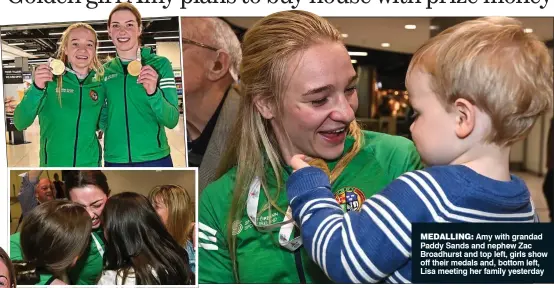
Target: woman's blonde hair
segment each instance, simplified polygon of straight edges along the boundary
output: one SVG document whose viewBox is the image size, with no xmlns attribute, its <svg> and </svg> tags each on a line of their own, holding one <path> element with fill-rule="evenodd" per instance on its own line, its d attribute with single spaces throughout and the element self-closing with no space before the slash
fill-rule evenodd
<svg viewBox="0 0 554 288">
<path fill-rule="evenodd" d="M 76 23 L 71 25 L 63 32 L 58 50 L 56 54 L 56 58 L 67 64 L 67 55 L 65 54 L 66 48 L 69 44 L 70 39 L 69 36 L 73 30 L 81 28 L 86 29 L 92 32 L 94 36 L 95 46 L 95 50 L 98 44 L 98 37 L 96 31 L 89 24 L 83 23 Z M 102 77 L 104 73 L 103 66 L 98 57 L 95 51 L 91 63 L 90 68 L 95 71 L 97 75 L 96 77 Z M 63 74 L 58 77 L 57 89 L 58 91 L 58 99 L 61 107 L 61 96 L 63 81 Z"/>
<path fill-rule="evenodd" d="M 276 202 L 283 187 L 284 160 L 279 153 L 279 147 L 269 122 L 263 118 L 256 108 L 254 98 L 259 97 L 269 99 L 277 108 L 277 114 L 281 116 L 285 89 L 290 77 L 286 72 L 291 58 L 314 45 L 322 43 L 342 43 L 341 33 L 326 20 L 312 13 L 301 11 L 285 11 L 272 14 L 262 19 L 247 31 L 242 44 L 243 57 L 240 69 L 241 89 L 241 101 L 238 116 L 228 148 L 223 157 L 217 173 L 219 177 L 236 166 L 236 179 L 227 227 L 227 234 L 229 249 L 236 281 L 239 282 L 236 266 L 236 236 L 232 232 L 233 222 L 243 218 L 249 185 L 256 176 L 260 179 L 268 202 L 259 213 L 269 211 L 273 208 L 284 214 Z M 335 180 L 345 167 L 360 149 L 362 139 L 359 125 L 355 121 L 350 124 L 350 133 L 355 139 L 354 146 L 339 162 L 331 174 L 331 181 Z M 269 195 L 266 172 L 268 165 L 277 181 L 277 195 Z"/>
<path fill-rule="evenodd" d="M 195 213 L 194 204 L 190 196 L 186 190 L 180 186 L 176 185 L 161 185 L 153 188 L 149 194 L 149 200 L 154 206 L 161 202 L 168 208 L 168 219 L 166 225 L 167 230 L 180 245 L 184 247 L 187 241 L 191 240 L 192 234 L 191 232 L 192 228 L 190 224 L 194 221 Z"/>
<path fill-rule="evenodd" d="M 89 215 L 86 210 L 82 205 L 66 200 L 53 200 L 41 204 L 35 208 L 28 214 L 24 218 L 20 235 L 20 242 L 23 255 L 25 261 L 34 263 L 37 268 L 43 268 L 50 272 L 57 278 L 69 284 L 67 275 L 67 271 L 73 264 L 76 258 L 80 257 L 88 247 L 91 235 L 92 223 Z"/>
</svg>

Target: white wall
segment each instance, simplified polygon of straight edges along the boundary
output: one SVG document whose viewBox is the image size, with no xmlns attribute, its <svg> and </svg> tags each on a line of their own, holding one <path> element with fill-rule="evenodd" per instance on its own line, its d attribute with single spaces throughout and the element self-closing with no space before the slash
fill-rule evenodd
<svg viewBox="0 0 554 288">
<path fill-rule="evenodd" d="M 195 199 L 195 175 L 194 171 L 178 171 L 174 170 L 156 171 L 132 170 L 134 171 L 119 171 L 110 170 L 106 171 L 103 171 L 108 180 L 112 195 L 127 191 L 135 192 L 146 195 L 149 193 L 152 188 L 158 185 L 171 184 L 176 184 L 181 186 L 187 190 L 192 198 Z"/>
<path fill-rule="evenodd" d="M 533 173 L 540 174 L 545 174 L 547 171 L 546 167 L 547 147 L 548 134 L 553 113 L 551 108 L 546 114 L 539 118 L 537 120 L 535 125 L 528 136 L 525 140 L 515 144 L 512 148 L 510 159 L 510 163 L 521 163 L 523 162 L 525 169 Z M 549 49 L 550 56 L 554 58 L 554 53 L 552 48 Z M 542 151 L 541 148 L 541 140 L 542 142 Z"/>
<path fill-rule="evenodd" d="M 540 164 L 541 158 L 545 159 L 547 155 L 541 155 L 541 133 L 542 137 L 546 137 L 544 133 L 544 116 L 538 119 L 527 138 L 525 166 L 526 170 L 535 173 L 540 173 Z"/>
<path fill-rule="evenodd" d="M 181 62 L 180 47 L 179 42 L 157 42 L 156 45 L 156 50 L 157 55 L 163 56 L 169 59 L 169 60 L 172 64 L 173 69 L 176 70 L 180 70 L 181 68 Z"/>
</svg>

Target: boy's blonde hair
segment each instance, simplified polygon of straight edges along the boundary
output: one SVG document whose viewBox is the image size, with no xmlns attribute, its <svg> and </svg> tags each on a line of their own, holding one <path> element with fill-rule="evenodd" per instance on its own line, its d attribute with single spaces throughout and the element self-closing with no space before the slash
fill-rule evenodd
<svg viewBox="0 0 554 288">
<path fill-rule="evenodd" d="M 416 68 L 430 74 L 431 87 L 448 110 L 455 101 L 460 98 L 468 100 L 491 117 L 492 129 L 485 141 L 499 145 L 510 145 L 523 138 L 529 133 L 537 118 L 551 107 L 553 99 L 553 71 L 552 60 L 544 43 L 531 33 L 525 33 L 520 21 L 505 17 L 487 17 L 461 23 L 449 28 L 427 42 L 415 53 L 409 66 L 406 79 Z"/>
</svg>

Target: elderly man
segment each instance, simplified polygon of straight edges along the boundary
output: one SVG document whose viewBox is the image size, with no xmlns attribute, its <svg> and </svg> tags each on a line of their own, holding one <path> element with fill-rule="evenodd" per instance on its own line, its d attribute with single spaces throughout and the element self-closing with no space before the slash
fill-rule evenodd
<svg viewBox="0 0 554 288">
<path fill-rule="evenodd" d="M 233 85 L 238 81 L 238 72 L 242 55 L 239 41 L 230 26 L 222 20 L 217 18 L 195 18 L 181 17 L 181 24 L 183 68 L 188 145 L 188 161 L 190 167 L 199 167 L 199 191 L 203 190 L 209 183 L 215 180 L 215 172 L 225 148 L 229 131 L 235 122 L 239 103 L 239 96 Z"/>
<path fill-rule="evenodd" d="M 39 178 L 43 171 L 39 170 L 32 170 L 24 174 L 22 181 L 22 185 L 20 189 L 20 193 L 18 195 L 18 199 L 20 203 L 22 211 L 21 220 L 29 212 L 34 208 L 42 203 L 55 199 L 53 185 L 48 178 L 39 179 Z"/>
</svg>

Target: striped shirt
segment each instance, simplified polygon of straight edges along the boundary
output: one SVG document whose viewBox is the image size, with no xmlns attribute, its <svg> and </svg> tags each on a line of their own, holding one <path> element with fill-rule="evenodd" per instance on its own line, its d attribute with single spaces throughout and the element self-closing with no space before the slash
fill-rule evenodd
<svg viewBox="0 0 554 288">
<path fill-rule="evenodd" d="M 411 223 L 422 222 L 536 222 L 535 210 L 530 198 L 530 194 L 524 182 L 512 174 L 511 181 L 503 182 L 485 177 L 462 165 L 439 166 L 406 173 L 394 181 L 380 193 L 366 200 L 359 211 L 344 212 L 337 203 L 330 189 L 328 177 L 320 169 L 313 167 L 304 168 L 294 172 L 287 182 L 287 191 L 295 222 L 300 224 L 304 246 L 310 256 L 333 281 L 341 283 L 410 283 L 412 271 Z"/>
</svg>

